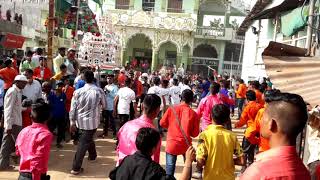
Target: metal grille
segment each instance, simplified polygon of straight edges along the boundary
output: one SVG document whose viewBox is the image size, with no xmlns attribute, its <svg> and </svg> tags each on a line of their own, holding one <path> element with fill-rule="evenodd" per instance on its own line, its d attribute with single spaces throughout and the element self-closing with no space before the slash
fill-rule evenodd
<svg viewBox="0 0 320 180">
<path fill-rule="evenodd" d="M 116 0 L 116 9 L 129 9 L 130 0 Z"/>
<path fill-rule="evenodd" d="M 183 12 L 182 8 L 183 0 L 168 0 L 168 5 L 167 12 L 181 13 Z"/>
</svg>

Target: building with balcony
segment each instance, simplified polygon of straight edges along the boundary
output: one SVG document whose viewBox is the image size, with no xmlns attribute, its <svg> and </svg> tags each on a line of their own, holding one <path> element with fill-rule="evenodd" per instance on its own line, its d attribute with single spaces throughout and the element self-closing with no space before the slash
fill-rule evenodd
<svg viewBox="0 0 320 180">
<path fill-rule="evenodd" d="M 25 51 L 35 48 L 33 47 L 47 48 L 47 32 L 45 24 L 46 20 L 48 16 L 49 6 L 49 0 L 0 0 L 1 7 L 2 13 L 1 15 L 2 19 L 6 19 L 6 11 L 10 9 L 12 17 L 11 22 L 17 26 L 17 24 L 13 22 L 15 14 L 22 15 L 22 26 L 19 25 L 20 29 L 20 35 L 24 37 L 25 41 L 22 48 L 17 49 L 21 51 Z M 61 46 L 68 47 L 72 47 L 72 41 L 68 40 L 71 36 L 71 31 L 63 29 L 59 36 L 54 37 L 54 50 Z M 13 27 L 9 29 L 14 29 Z"/>
<path fill-rule="evenodd" d="M 234 34 L 237 27 L 231 25 L 238 19 L 245 16 L 246 11 L 241 0 L 233 0 L 229 1 L 221 0 L 158 0 L 105 0 L 103 6 L 103 12 L 111 16 L 112 23 L 120 42 L 120 60 L 122 66 L 133 61 L 139 64 L 149 64 L 152 70 L 160 69 L 163 65 L 180 67 L 182 65 L 189 70 L 207 76 L 210 71 L 208 67 L 215 69 L 222 73 L 226 72 L 240 75 L 241 69 L 241 52 L 243 40 Z"/>
</svg>

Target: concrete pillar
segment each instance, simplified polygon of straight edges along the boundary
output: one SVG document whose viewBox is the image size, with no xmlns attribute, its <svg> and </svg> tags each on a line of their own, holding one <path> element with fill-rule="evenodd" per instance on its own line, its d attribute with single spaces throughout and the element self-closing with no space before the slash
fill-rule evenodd
<svg viewBox="0 0 320 180">
<path fill-rule="evenodd" d="M 199 7 L 200 3 L 199 0 L 195 0 L 194 3 L 195 3 L 194 6 L 194 13 L 197 14 L 198 14 Z"/>
<path fill-rule="evenodd" d="M 130 0 L 129 3 L 129 9 L 132 10 L 134 9 L 134 6 L 135 0 Z"/>
<path fill-rule="evenodd" d="M 224 56 L 225 52 L 225 48 L 226 44 L 224 43 L 220 45 L 220 49 L 219 56 L 218 55 L 219 60 L 218 73 L 221 74 L 223 73 Z"/>
<path fill-rule="evenodd" d="M 182 65 L 180 64 L 183 63 L 182 60 L 182 53 L 177 53 L 177 55 L 176 64 L 178 68 Z M 186 65 L 186 64 L 185 63 L 185 65 Z"/>
<path fill-rule="evenodd" d="M 152 60 L 151 67 L 151 71 L 153 71 L 157 70 L 158 62 L 158 53 L 156 49 L 153 49 L 152 54 Z"/>
<path fill-rule="evenodd" d="M 122 49 L 121 52 L 121 65 L 124 66 L 126 65 L 127 57 L 127 53 L 126 49 Z"/>
</svg>

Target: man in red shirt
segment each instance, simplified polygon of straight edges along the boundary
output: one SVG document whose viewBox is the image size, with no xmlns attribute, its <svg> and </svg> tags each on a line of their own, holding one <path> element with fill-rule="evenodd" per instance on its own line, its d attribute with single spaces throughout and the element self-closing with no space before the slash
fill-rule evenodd
<svg viewBox="0 0 320 180">
<path fill-rule="evenodd" d="M 199 127 L 200 119 L 197 114 L 190 106 L 193 101 L 193 91 L 187 89 L 182 92 L 181 104 L 174 107 L 169 107 L 168 109 L 160 121 L 160 125 L 164 128 L 168 129 L 166 151 L 166 172 L 168 176 L 173 176 L 175 171 L 176 161 L 178 155 L 183 155 L 185 158 L 185 154 L 188 148 L 192 143 L 191 137 L 197 137 L 199 133 Z M 184 131 L 182 133 L 181 127 Z"/>
<path fill-rule="evenodd" d="M 39 58 L 40 66 L 35 68 L 34 71 L 34 77 L 42 82 L 43 81 L 49 81 L 52 76 L 51 70 L 47 67 L 47 59 L 45 57 L 41 57 Z"/>
<path fill-rule="evenodd" d="M 12 61 L 9 59 L 8 58 L 5 62 L 5 68 L 2 68 L 0 71 L 0 75 L 3 79 L 5 83 L 4 84 L 4 91 L 6 92 L 12 85 L 17 74 L 18 74 L 16 70 L 13 68 L 12 67 Z"/>
<path fill-rule="evenodd" d="M 276 93 L 274 96 L 266 106 L 261 125 L 261 136 L 269 140 L 271 149 L 261 153 L 256 156 L 256 160 L 244 173 L 240 178 L 240 180 L 284 180 L 310 180 L 311 178 L 309 172 L 296 152 L 296 138 L 303 130 L 306 124 L 308 118 L 307 107 L 302 97 L 296 94 L 284 93 Z"/>
<path fill-rule="evenodd" d="M 119 88 L 124 87 L 125 83 L 125 81 L 127 78 L 125 74 L 125 69 L 121 69 L 120 72 L 119 76 L 118 74 L 118 78 L 117 81 L 118 79 L 118 84 Z"/>
<path fill-rule="evenodd" d="M 32 106 L 32 112 L 31 114 L 33 118 L 33 124 L 23 129 L 18 136 L 16 142 L 16 151 L 17 155 L 20 155 L 20 165 L 19 169 L 20 175 L 19 179 L 34 180 L 47 179 L 47 174 L 49 157 L 50 153 L 50 148 L 53 136 L 49 130 L 46 124 L 50 113 L 50 107 L 43 102 L 39 102 Z"/>
</svg>

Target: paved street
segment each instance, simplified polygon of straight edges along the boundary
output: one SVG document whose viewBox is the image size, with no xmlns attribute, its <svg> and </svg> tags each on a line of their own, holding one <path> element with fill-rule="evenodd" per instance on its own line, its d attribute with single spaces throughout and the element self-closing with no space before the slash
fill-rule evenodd
<svg viewBox="0 0 320 180">
<path fill-rule="evenodd" d="M 74 176 L 69 174 L 71 167 L 73 158 L 75 153 L 76 147 L 70 143 L 66 144 L 63 149 L 59 150 L 55 147 L 55 143 L 52 144 L 51 156 L 49 162 L 49 170 L 48 174 L 51 174 L 51 179 L 56 180 L 81 180 L 79 179 L 93 180 L 106 179 L 110 171 L 115 165 L 116 154 L 115 149 L 115 141 L 110 137 L 104 139 L 96 138 L 96 143 L 98 156 L 97 161 L 92 163 L 87 161 L 86 157 L 83 163 L 84 173 L 79 176 Z M 17 170 L 12 172 L 0 172 L 0 180 L 16 180 L 18 176 L 18 166 Z M 177 160 L 176 175 L 177 179 L 182 171 L 183 165 L 183 159 L 181 155 Z M 166 143 L 164 138 L 162 144 L 161 155 L 161 159 L 160 161 L 162 166 L 165 167 L 165 147 Z M 242 140 L 243 129 L 239 130 L 236 130 L 239 140 Z M 193 140 L 194 147 L 196 147 L 197 139 Z M 98 134 L 101 132 L 99 130 Z"/>
</svg>

